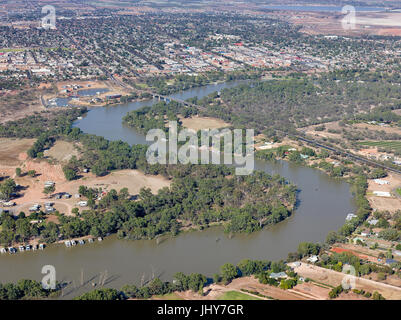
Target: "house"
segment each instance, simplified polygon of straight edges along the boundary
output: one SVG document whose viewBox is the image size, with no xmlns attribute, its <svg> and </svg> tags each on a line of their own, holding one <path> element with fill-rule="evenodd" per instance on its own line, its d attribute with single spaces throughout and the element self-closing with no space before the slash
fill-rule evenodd
<svg viewBox="0 0 401 320">
<path fill-rule="evenodd" d="M 346 218 L 346 222 L 347 221 L 353 220 L 352 219 L 357 217 L 358 216 L 352 213 L 349 213 Z"/>
<path fill-rule="evenodd" d="M 391 197 L 391 196 L 390 192 L 378 191 L 373 191 L 373 193 L 375 196 L 386 197 Z"/>
<path fill-rule="evenodd" d="M 367 221 L 370 225 L 374 225 L 373 226 L 377 224 L 379 220 L 377 219 L 372 219 Z"/>
<path fill-rule="evenodd" d="M 353 242 L 354 244 L 358 242 L 358 241 L 362 242 L 366 242 L 365 241 L 364 239 L 359 237 L 355 237 L 353 240 Z"/>
<path fill-rule="evenodd" d="M 368 231 L 363 231 L 362 233 L 361 231 L 361 236 L 366 237 L 370 236 L 370 232 Z"/>
<path fill-rule="evenodd" d="M 4 202 L 3 205 L 5 207 L 11 207 L 16 205 L 16 203 L 12 201 L 7 201 L 9 202 Z"/>
<path fill-rule="evenodd" d="M 399 250 L 394 250 L 393 253 L 394 255 L 401 256 L 401 251 Z"/>
<path fill-rule="evenodd" d="M 307 257 L 307 261 L 312 263 L 316 263 L 319 259 L 317 255 L 314 255 L 310 256 L 308 259 Z"/>
<path fill-rule="evenodd" d="M 282 278 L 287 278 L 287 274 L 284 272 L 281 272 L 277 273 L 272 273 L 270 274 L 270 278 L 277 279 L 275 280 Z"/>
<path fill-rule="evenodd" d="M 80 207 L 84 207 L 87 206 L 88 202 L 86 201 L 82 201 L 78 202 L 78 204 Z"/>
<path fill-rule="evenodd" d="M 376 184 L 383 185 L 388 185 L 390 184 L 389 181 L 384 180 L 380 179 L 374 179 L 374 181 Z"/>
<path fill-rule="evenodd" d="M 386 259 L 385 262 L 386 265 L 390 265 L 394 263 L 395 263 L 399 262 L 393 259 Z"/>
</svg>

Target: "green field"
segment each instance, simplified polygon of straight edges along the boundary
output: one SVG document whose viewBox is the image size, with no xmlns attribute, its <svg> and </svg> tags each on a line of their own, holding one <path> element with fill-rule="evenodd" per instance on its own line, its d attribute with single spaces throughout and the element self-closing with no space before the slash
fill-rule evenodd
<svg viewBox="0 0 401 320">
<path fill-rule="evenodd" d="M 261 299 L 251 296 L 247 294 L 235 291 L 230 291 L 226 292 L 221 296 L 217 299 L 220 300 L 261 300 Z"/>
<path fill-rule="evenodd" d="M 161 295 L 157 295 L 153 297 L 157 299 L 168 300 L 183 300 L 182 298 L 178 296 L 174 293 L 168 293 L 170 294 Z"/>
<path fill-rule="evenodd" d="M 363 145 L 376 147 L 390 149 L 397 151 L 401 151 L 401 141 L 367 141 L 365 142 L 359 142 L 359 144 Z"/>
</svg>

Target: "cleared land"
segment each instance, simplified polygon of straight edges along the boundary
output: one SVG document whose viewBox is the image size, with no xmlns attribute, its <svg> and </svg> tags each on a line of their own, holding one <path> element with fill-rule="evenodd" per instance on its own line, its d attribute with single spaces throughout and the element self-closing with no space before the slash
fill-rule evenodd
<svg viewBox="0 0 401 320">
<path fill-rule="evenodd" d="M 294 267 L 295 271 L 300 275 L 311 279 L 317 282 L 323 283 L 327 285 L 334 286 L 340 285 L 344 278 L 346 274 L 339 272 L 304 263 L 300 263 L 302 264 L 298 267 Z M 362 289 L 369 292 L 374 293 L 372 292 L 377 291 L 383 295 L 386 299 L 393 300 L 401 300 L 401 288 L 386 284 L 359 277 L 355 277 L 355 284 L 357 289 Z"/>
<path fill-rule="evenodd" d="M 23 153 L 25 153 L 34 143 L 37 139 L 16 139 L 0 138 L 0 166 L 15 166 L 19 165 L 23 161 L 25 157 Z"/>
<path fill-rule="evenodd" d="M 47 149 L 44 153 L 45 156 L 50 157 L 60 162 L 66 162 L 70 160 L 75 155 L 78 159 L 79 157 L 79 153 L 74 144 L 69 142 L 58 140 L 48 151 Z"/>
<path fill-rule="evenodd" d="M 385 211 L 394 212 L 401 209 L 401 199 L 393 197 L 393 198 L 386 197 L 382 197 L 373 195 L 373 191 L 393 192 L 397 188 L 401 186 L 401 176 L 396 174 L 389 174 L 388 177 L 381 179 L 389 182 L 389 184 L 381 185 L 374 182 L 374 180 L 369 180 L 368 183 L 367 197 L 372 207 L 380 211 Z"/>
<path fill-rule="evenodd" d="M 79 186 L 83 185 L 94 188 L 101 188 L 102 191 L 109 192 L 112 188 L 118 191 L 126 187 L 131 195 L 137 195 L 142 187 L 146 187 L 151 189 L 154 194 L 163 187 L 167 187 L 171 184 L 168 180 L 160 176 L 148 176 L 137 170 L 127 170 L 115 171 L 103 177 L 97 177 L 90 173 L 86 174 L 81 179 L 72 181 L 66 181 L 60 165 L 51 165 L 45 162 L 38 163 L 32 161 L 27 163 L 28 169 L 35 168 L 37 176 L 33 178 L 26 176 L 20 178 L 16 178 L 15 181 L 25 188 L 21 193 L 22 197 L 12 200 L 17 203 L 16 212 L 23 211 L 28 212 L 28 208 L 35 203 L 43 205 L 46 202 L 50 201 L 55 203 L 55 208 L 67 215 L 71 214 L 71 209 L 77 207 L 77 203 L 81 199 L 73 197 L 78 192 Z M 71 199 L 64 199 L 56 200 L 43 194 L 44 182 L 50 180 L 56 182 L 56 189 L 55 193 L 62 192 L 67 192 L 73 195 Z"/>
<path fill-rule="evenodd" d="M 216 118 L 206 117 L 192 117 L 190 118 L 180 118 L 184 127 L 197 131 L 203 129 L 217 129 L 226 127 L 230 126 L 230 124 L 225 122 L 222 120 Z"/>
<path fill-rule="evenodd" d="M 236 291 L 228 291 L 226 292 L 217 299 L 220 300 L 262 300 L 259 298 L 257 298 L 248 294 Z"/>
<path fill-rule="evenodd" d="M 34 160 L 28 159 L 26 152 L 29 147 L 33 145 L 35 139 L 0 139 L 0 179 L 8 177 L 14 178 L 16 182 L 21 186 L 20 197 L 12 200 L 18 205 L 12 209 L 16 212 L 23 211 L 27 213 L 30 206 L 36 203 L 43 205 L 46 202 L 54 202 L 57 210 L 68 215 L 79 200 L 73 196 L 78 193 L 79 186 L 83 185 L 94 188 L 99 188 L 108 193 L 112 188 L 118 191 L 126 187 L 131 195 L 137 195 L 142 187 L 150 188 L 155 194 L 159 189 L 170 186 L 170 181 L 161 176 L 146 175 L 138 170 L 126 170 L 114 171 L 107 175 L 102 177 L 97 177 L 91 173 L 83 173 L 81 179 L 72 181 L 67 181 L 62 170 L 62 164 L 51 164 L 45 160 Z M 65 160 L 72 148 L 76 152 L 73 144 L 60 141 L 53 146 L 49 151 L 56 159 Z M 43 193 L 44 185 L 45 181 L 54 181 L 56 189 L 55 193 L 64 192 L 70 193 L 73 197 L 69 199 L 51 199 Z M 23 175 L 17 178 L 14 171 L 17 167 L 21 167 Z M 34 170 L 37 174 L 33 177 L 24 174 L 30 170 Z"/>
<path fill-rule="evenodd" d="M 374 147 L 390 149 L 399 152 L 401 152 L 401 141 L 366 141 L 364 142 L 360 142 L 361 145 L 371 146 Z"/>
</svg>

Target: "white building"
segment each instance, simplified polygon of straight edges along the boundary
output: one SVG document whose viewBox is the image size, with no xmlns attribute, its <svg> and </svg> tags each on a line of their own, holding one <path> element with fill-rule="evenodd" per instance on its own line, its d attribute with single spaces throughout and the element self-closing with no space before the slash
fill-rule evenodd
<svg viewBox="0 0 401 320">
<path fill-rule="evenodd" d="M 375 179 L 374 181 L 376 184 L 383 185 L 388 185 L 391 183 L 388 181 L 379 179 Z"/>
<path fill-rule="evenodd" d="M 346 218 L 346 221 L 349 221 L 358 216 L 352 213 L 349 213 Z"/>
<path fill-rule="evenodd" d="M 391 196 L 390 192 L 378 191 L 373 191 L 373 194 L 377 196 L 384 197 L 391 197 Z"/>
</svg>

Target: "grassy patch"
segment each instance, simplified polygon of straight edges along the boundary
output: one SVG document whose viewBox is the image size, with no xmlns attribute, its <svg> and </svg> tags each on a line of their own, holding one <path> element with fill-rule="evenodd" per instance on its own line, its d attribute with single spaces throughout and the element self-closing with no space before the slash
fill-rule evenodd
<svg viewBox="0 0 401 320">
<path fill-rule="evenodd" d="M 401 196 L 401 188 L 397 188 L 396 191 L 397 194 Z"/>
<path fill-rule="evenodd" d="M 183 300 L 182 298 L 178 296 L 174 293 L 171 293 L 163 295 L 158 295 L 154 296 L 155 299 L 168 300 Z"/>
<path fill-rule="evenodd" d="M 221 296 L 217 299 L 220 300 L 261 300 L 261 299 L 251 296 L 247 294 L 235 291 L 230 291 L 226 292 Z"/>
<path fill-rule="evenodd" d="M 381 148 L 390 149 L 397 151 L 401 151 L 401 141 L 366 141 L 364 142 L 359 142 L 359 144 L 368 146 Z"/>
</svg>

